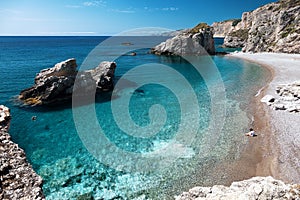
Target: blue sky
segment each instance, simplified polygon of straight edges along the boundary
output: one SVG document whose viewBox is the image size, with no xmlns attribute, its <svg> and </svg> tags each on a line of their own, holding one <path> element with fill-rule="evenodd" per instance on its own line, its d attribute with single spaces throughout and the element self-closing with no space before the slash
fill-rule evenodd
<svg viewBox="0 0 300 200">
<path fill-rule="evenodd" d="M 192 27 L 196 25 L 200 22 L 206 22 L 211 25 L 213 22 L 233 18 L 240 18 L 243 12 L 252 10 L 260 6 L 277 0 L 184 0 L 46 0 L 0 0 L 0 35 L 112 35 L 130 29 L 148 27 L 161 27 L 175 30 Z"/>
</svg>

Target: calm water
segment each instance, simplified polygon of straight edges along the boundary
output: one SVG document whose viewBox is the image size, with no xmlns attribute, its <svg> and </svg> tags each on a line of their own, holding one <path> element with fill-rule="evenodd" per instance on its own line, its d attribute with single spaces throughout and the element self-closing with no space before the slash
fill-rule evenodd
<svg viewBox="0 0 300 200">
<path fill-rule="evenodd" d="M 82 194 L 91 194 L 96 199 L 132 199 L 136 197 L 155 199 L 169 199 L 196 184 L 209 184 L 218 180 L 211 180 L 209 174 L 213 172 L 213 167 L 222 161 L 232 162 L 238 158 L 246 141 L 241 135 L 249 127 L 250 120 L 247 111 L 250 100 L 265 83 L 268 72 L 259 66 L 237 59 L 216 56 L 210 57 L 193 57 L 188 58 L 204 70 L 215 64 L 221 76 L 221 80 L 225 90 L 223 97 L 221 91 L 214 74 L 199 74 L 191 64 L 182 58 L 174 57 L 164 57 L 148 54 L 150 46 L 163 38 L 119 38 L 116 43 L 112 42 L 103 45 L 88 56 L 97 45 L 109 37 L 0 37 L 0 73 L 3 77 L 0 87 L 0 104 L 4 104 L 11 108 L 12 119 L 10 132 L 14 141 L 24 149 L 30 162 L 39 175 L 44 179 L 44 191 L 48 199 L 73 199 Z M 148 64 L 146 69 L 136 71 L 127 77 L 128 85 L 117 93 L 112 101 L 110 93 L 96 98 L 96 105 L 87 105 L 76 109 L 81 110 L 85 130 L 88 135 L 93 133 L 97 134 L 98 129 L 94 128 L 94 118 L 90 116 L 89 109 L 95 109 L 97 122 L 105 133 L 106 138 L 118 148 L 126 152 L 143 155 L 165 147 L 180 130 L 180 126 L 184 124 L 183 136 L 188 137 L 191 129 L 198 129 L 188 145 L 175 142 L 172 153 L 183 151 L 182 155 L 176 157 L 175 162 L 166 162 L 162 169 L 145 173 L 136 171 L 128 172 L 124 167 L 129 163 L 138 161 L 127 157 L 122 157 L 115 154 L 108 156 L 104 153 L 90 154 L 81 140 L 83 136 L 78 133 L 75 125 L 71 103 L 54 107 L 33 108 L 18 105 L 14 100 L 20 91 L 32 85 L 36 73 L 42 69 L 51 67 L 56 63 L 72 57 L 76 58 L 78 65 L 87 68 L 98 65 L 99 61 L 116 59 L 117 66 L 116 75 L 116 80 L 120 79 L 125 73 L 139 65 Z M 122 109 L 126 102 L 124 98 L 128 93 L 131 97 L 127 107 L 130 117 L 138 127 L 145 127 L 152 124 L 150 117 L 152 105 L 159 104 L 164 108 L 166 119 L 155 135 L 143 138 L 133 136 L 120 129 L 120 123 L 124 128 L 129 127 L 126 112 L 117 113 L 122 122 L 117 123 L 111 108 L 112 102 L 120 106 L 117 110 Z M 175 76 L 167 76 L 161 71 L 157 71 L 154 62 L 171 68 L 179 72 L 190 85 L 196 98 L 197 102 L 193 102 L 182 82 Z M 137 77 L 141 80 L 146 80 L 150 77 L 155 78 L 153 83 L 144 85 L 135 90 L 134 86 Z M 181 107 L 191 107 L 197 104 L 197 110 L 193 109 L 190 113 L 183 113 Z M 196 118 L 199 113 L 199 119 L 194 123 L 182 121 L 182 117 Z M 98 151 L 105 150 L 106 146 L 100 141 L 95 141 Z M 171 84 L 179 94 L 174 94 L 170 88 L 164 86 L 158 83 Z M 127 56 L 126 51 L 133 48 L 137 56 Z M 132 47 L 126 47 L 120 43 L 134 41 Z M 154 119 L 153 128 L 161 124 Z M 36 121 L 30 120 L 33 115 L 38 116 Z M 144 167 L 156 166 L 154 162 Z M 215 132 L 215 127 L 219 127 L 221 131 Z M 221 109 L 221 115 L 214 109 Z M 162 116 L 154 113 L 154 118 Z M 118 56 L 120 52 L 125 53 L 123 56 Z M 102 163 L 97 160 L 103 158 Z"/>
</svg>

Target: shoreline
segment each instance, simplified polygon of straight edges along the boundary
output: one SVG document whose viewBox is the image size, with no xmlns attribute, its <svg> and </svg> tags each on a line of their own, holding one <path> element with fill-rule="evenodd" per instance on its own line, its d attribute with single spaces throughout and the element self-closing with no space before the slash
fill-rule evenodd
<svg viewBox="0 0 300 200">
<path fill-rule="evenodd" d="M 294 140 L 297 136 L 297 126 L 300 122 L 299 118 L 299 114 L 294 114 L 281 111 L 274 111 L 259 100 L 267 94 L 275 95 L 275 89 L 278 84 L 285 84 L 293 82 L 300 79 L 300 55 L 296 54 L 270 53 L 233 53 L 228 55 L 230 57 L 238 58 L 258 64 L 270 71 L 271 75 L 270 80 L 267 81 L 267 85 L 260 90 L 258 95 L 254 97 L 250 107 L 251 107 L 250 113 L 253 113 L 254 121 L 254 129 L 258 134 L 258 138 L 249 138 L 249 141 L 240 160 L 241 162 L 245 159 L 255 163 L 255 176 L 271 176 L 277 179 L 280 179 L 286 182 L 295 183 L 300 181 L 300 170 L 297 170 L 297 162 L 299 164 L 299 158 L 297 158 L 297 151 L 300 147 Z"/>
</svg>

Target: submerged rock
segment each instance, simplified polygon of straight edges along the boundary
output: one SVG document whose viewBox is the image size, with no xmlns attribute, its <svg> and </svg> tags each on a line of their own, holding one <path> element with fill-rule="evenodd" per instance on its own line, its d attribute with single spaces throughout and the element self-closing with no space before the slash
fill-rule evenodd
<svg viewBox="0 0 300 200">
<path fill-rule="evenodd" d="M 212 187 L 196 187 L 191 189 L 187 192 L 185 192 L 176 197 L 176 200 L 186 200 L 207 199 L 216 200 L 220 199 L 224 200 L 241 199 L 249 200 L 252 199 L 299 199 L 300 195 L 300 185 L 295 184 L 295 185 L 286 184 L 280 180 L 276 180 L 270 176 L 268 177 L 254 177 L 248 180 L 234 182 L 228 187 L 221 185 L 216 185 Z"/>
<path fill-rule="evenodd" d="M 112 62 L 105 61 L 99 64 L 99 66 L 94 69 L 81 72 L 77 72 L 77 67 L 76 61 L 74 58 L 58 63 L 52 68 L 42 70 L 36 75 L 35 80 L 35 84 L 31 87 L 22 91 L 18 98 L 28 105 L 38 105 L 53 104 L 71 99 L 73 93 L 75 80 L 78 76 L 81 82 L 76 86 L 84 90 L 89 91 L 96 88 L 98 92 L 101 91 L 107 91 L 112 90 L 113 86 L 113 80 L 116 64 Z"/>
<path fill-rule="evenodd" d="M 9 110 L 6 106 L 0 105 L 0 167 L 0 199 L 33 199 L 40 200 L 45 199 L 42 188 L 42 184 L 43 182 L 40 176 L 37 175 L 33 170 L 31 165 L 27 162 L 25 153 L 18 145 L 11 141 L 11 137 L 7 131 L 8 131 L 10 120 L 10 115 Z"/>
<path fill-rule="evenodd" d="M 211 27 L 206 24 L 202 23 L 201 23 L 192 29 L 191 29 L 179 34 L 174 37 L 169 39 L 154 47 L 150 52 L 159 55 L 198 55 L 215 54 L 215 49 L 214 45 L 213 32 Z"/>
</svg>

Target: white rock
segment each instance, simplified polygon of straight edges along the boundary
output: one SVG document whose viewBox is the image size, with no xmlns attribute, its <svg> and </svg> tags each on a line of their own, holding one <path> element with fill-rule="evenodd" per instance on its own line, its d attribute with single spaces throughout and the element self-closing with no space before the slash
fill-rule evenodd
<svg viewBox="0 0 300 200">
<path fill-rule="evenodd" d="M 264 96 L 261 100 L 261 102 L 265 103 L 270 102 L 274 102 L 275 100 L 275 98 L 271 95 L 268 95 Z"/>
</svg>

